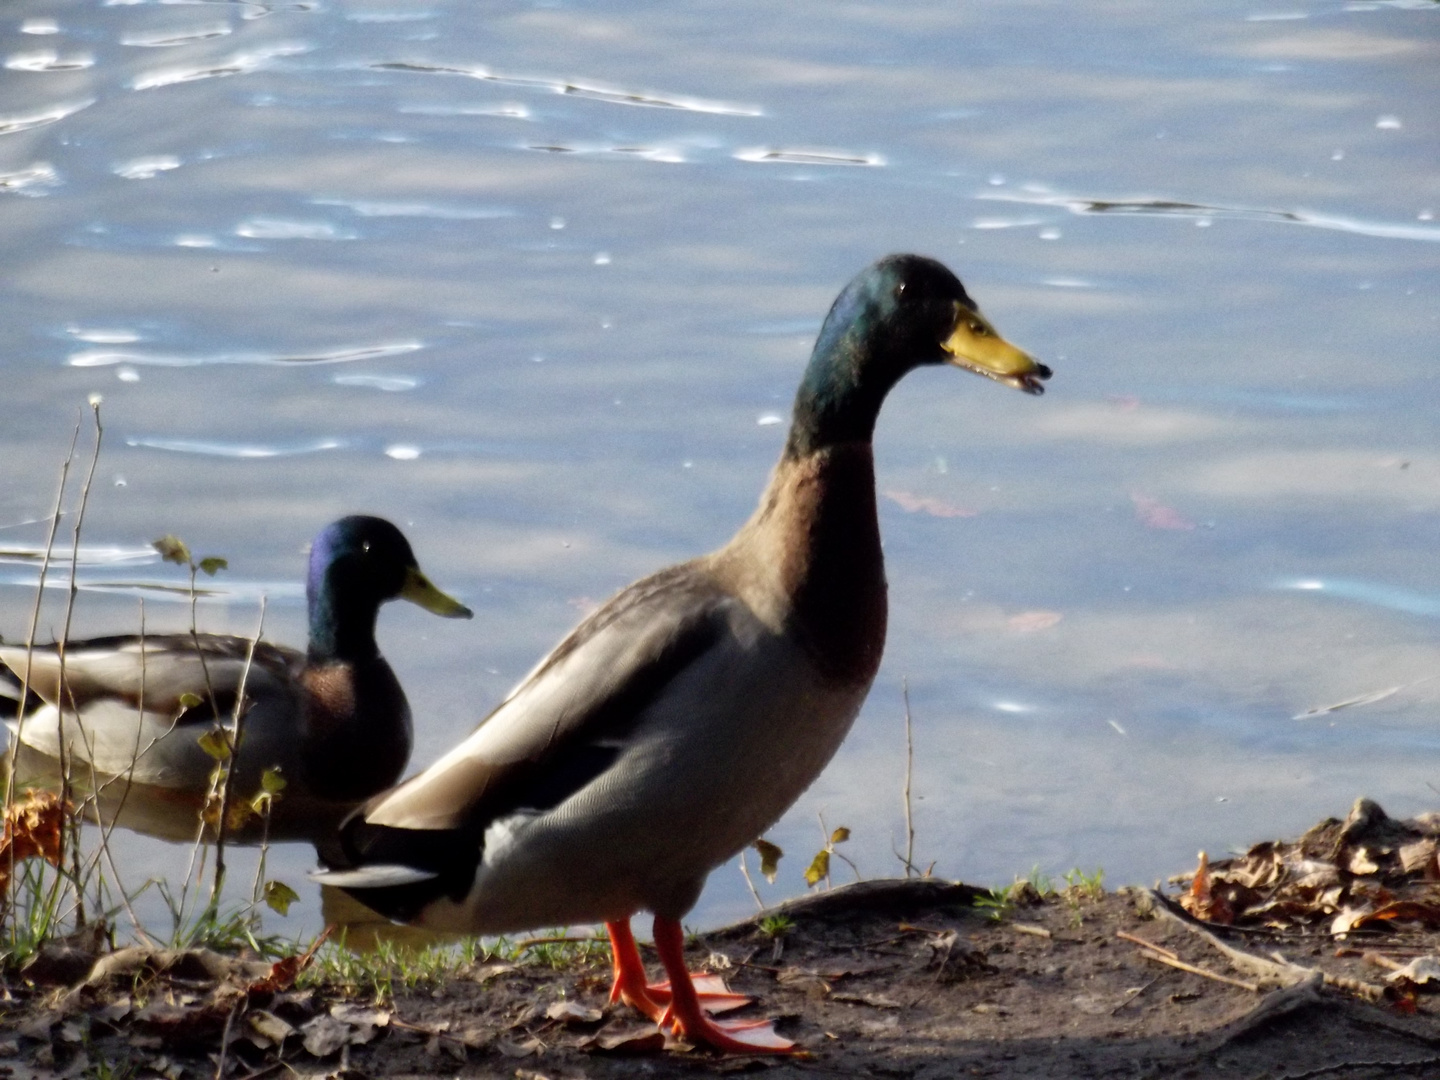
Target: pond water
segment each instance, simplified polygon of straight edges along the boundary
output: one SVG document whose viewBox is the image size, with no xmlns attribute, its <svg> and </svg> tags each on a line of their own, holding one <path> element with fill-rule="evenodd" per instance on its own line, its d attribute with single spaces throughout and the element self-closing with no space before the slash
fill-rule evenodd
<svg viewBox="0 0 1440 1080">
<path fill-rule="evenodd" d="M 797 3 L 126 2 L 16 0 L 0 14 L 0 242 L 7 285 L 0 297 L 0 635 L 23 639 L 58 470 L 88 394 L 103 394 L 104 448 L 87 512 L 76 633 L 132 631 L 186 626 L 180 575 L 145 550 L 163 532 L 231 561 L 199 608 L 203 629 L 250 632 L 264 593 L 268 637 L 302 643 L 304 544 L 330 518 L 365 510 L 401 523 L 432 579 L 476 608 L 473 623 L 442 622 L 404 604 L 382 613 L 381 644 L 408 689 L 417 720 L 416 768 L 458 740 L 589 607 L 640 574 L 719 545 L 746 518 L 780 448 L 794 385 L 830 299 L 859 268 L 888 251 L 921 250 L 952 265 L 1002 332 L 1056 369 L 1041 400 L 941 370 L 915 373 L 890 397 L 875 440 L 893 612 L 886 661 L 855 730 L 828 771 L 769 835 L 789 853 L 767 899 L 796 894 L 825 822 L 853 830 L 845 849 L 867 877 L 898 871 L 906 752 L 902 684 L 914 719 L 916 860 L 978 884 L 1103 865 L 1108 883 L 1149 882 L 1213 851 L 1299 830 L 1364 794 L 1403 814 L 1440 799 L 1440 611 L 1437 335 L 1440 331 L 1440 3 L 1208 0 L 1187 6 L 1035 2 Z M 714 925 L 753 907 L 738 871 L 721 868 L 690 921 Z M 181 848 L 131 838 L 122 861 L 136 880 L 184 870 Z M 292 845 L 271 853 L 271 869 L 298 887 L 314 853 Z M 318 899 L 310 887 L 284 929 L 318 925 Z M 42 634 L 63 624 L 64 589 L 43 610 Z M 1394 688 L 1375 702 L 1304 717 L 1307 711 Z"/>
</svg>

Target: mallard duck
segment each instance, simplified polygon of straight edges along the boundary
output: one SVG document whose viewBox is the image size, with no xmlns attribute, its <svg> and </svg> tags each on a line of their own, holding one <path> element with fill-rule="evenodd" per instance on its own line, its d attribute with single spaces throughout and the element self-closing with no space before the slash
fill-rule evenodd
<svg viewBox="0 0 1440 1080">
<path fill-rule="evenodd" d="M 128 825 L 171 838 L 191 837 L 215 761 L 197 741 L 221 718 L 229 723 L 242 682 L 246 701 L 233 790 L 248 797 L 257 792 L 265 769 L 277 767 L 285 783 L 268 829 L 272 838 L 307 838 L 335 825 L 358 802 L 394 784 L 403 774 L 412 746 L 411 715 L 403 690 L 374 640 L 378 608 L 386 601 L 401 597 L 441 616 L 471 618 L 471 610 L 437 589 L 419 570 L 410 545 L 397 527 L 380 518 L 350 515 L 328 526 L 312 543 L 307 584 L 309 643 L 305 653 L 263 641 L 256 646 L 248 676 L 243 675 L 249 642 L 240 636 L 178 634 L 112 637 L 72 642 L 63 650 L 64 722 L 60 722 L 62 650 L 57 646 L 0 645 L 0 705 L 14 706 L 6 723 L 21 742 L 27 765 L 39 772 L 67 757 L 76 784 L 99 788 L 102 814 L 107 806 Z M 28 690 L 23 710 L 18 699 L 28 662 Z"/>
<path fill-rule="evenodd" d="M 954 274 L 936 260 L 895 254 L 862 271 L 835 299 L 798 390 L 786 445 L 755 513 L 723 548 L 631 584 L 579 624 L 466 739 L 423 772 L 366 803 L 342 827 L 337 854 L 317 877 L 348 892 L 383 915 L 442 931 L 500 933 L 553 925 L 605 922 L 614 952 L 613 1000 L 624 1000 L 687 1040 L 731 1052 L 785 1051 L 793 1047 L 765 1022 L 714 1021 L 683 962 L 681 917 L 695 904 L 708 873 L 763 834 L 818 776 L 851 728 L 878 668 L 885 639 L 887 607 L 871 445 L 877 414 L 888 391 L 913 367 L 948 362 L 1037 395 L 1050 370 L 998 336 Z M 654 941 L 669 985 L 648 985 L 629 923 L 638 911 L 654 913 Z"/>
</svg>

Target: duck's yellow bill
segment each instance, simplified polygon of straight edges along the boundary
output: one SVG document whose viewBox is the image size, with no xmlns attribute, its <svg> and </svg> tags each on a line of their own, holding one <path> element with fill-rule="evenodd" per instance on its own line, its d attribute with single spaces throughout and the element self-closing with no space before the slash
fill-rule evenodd
<svg viewBox="0 0 1440 1080">
<path fill-rule="evenodd" d="M 401 598 L 408 600 L 433 613 L 448 618 L 473 618 L 473 612 L 469 608 L 434 586 L 424 574 L 416 567 L 412 566 L 407 570 L 404 584 L 399 594 Z"/>
<path fill-rule="evenodd" d="M 950 335 L 941 345 L 950 358 L 950 363 L 1033 394 L 1043 394 L 1042 382 L 1053 374 L 1049 368 L 1001 337 L 982 314 L 957 302 L 955 325 Z"/>
</svg>

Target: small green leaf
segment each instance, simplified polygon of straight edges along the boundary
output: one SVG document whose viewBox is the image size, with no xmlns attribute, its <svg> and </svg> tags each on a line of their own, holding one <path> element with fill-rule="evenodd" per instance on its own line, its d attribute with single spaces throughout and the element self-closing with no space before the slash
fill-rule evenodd
<svg viewBox="0 0 1440 1080">
<path fill-rule="evenodd" d="M 847 841 L 850 837 L 851 833 L 847 827 L 839 827 L 833 831 L 830 837 L 829 843 L 833 845 Z"/>
<path fill-rule="evenodd" d="M 299 899 L 298 893 L 282 882 L 272 880 L 265 883 L 263 891 L 265 903 L 273 910 L 283 916 L 287 914 L 290 906 Z"/>
<path fill-rule="evenodd" d="M 179 705 L 187 709 L 196 707 L 202 704 L 203 700 L 200 696 L 192 692 L 187 691 L 181 694 L 178 700 Z"/>
<path fill-rule="evenodd" d="M 167 535 L 152 542 L 153 546 L 165 561 L 188 567 L 191 561 L 191 554 L 187 545 L 179 538 L 171 534 Z"/>
<path fill-rule="evenodd" d="M 755 841 L 752 846 L 759 853 L 761 860 L 761 872 L 768 882 L 774 883 L 778 870 L 778 864 L 783 854 L 782 848 L 762 838 Z"/>
<path fill-rule="evenodd" d="M 230 756 L 231 750 L 230 741 L 226 732 L 220 729 L 213 728 L 198 737 L 197 741 L 202 750 L 218 762 L 223 762 Z"/>
<path fill-rule="evenodd" d="M 265 817 L 270 811 L 273 797 L 270 793 L 262 791 L 256 794 L 250 801 L 249 805 L 252 812 L 257 816 Z"/>
<path fill-rule="evenodd" d="M 830 853 L 828 849 L 823 849 L 814 856 L 814 859 L 803 875 L 808 885 L 813 886 L 829 876 L 830 858 Z"/>
<path fill-rule="evenodd" d="M 200 560 L 198 568 L 208 576 L 213 576 L 220 570 L 228 568 L 228 560 L 222 557 L 210 556 Z"/>
<path fill-rule="evenodd" d="M 271 767 L 263 771 L 261 779 L 261 787 L 263 792 L 272 795 L 280 794 L 288 784 L 278 767 Z"/>
</svg>

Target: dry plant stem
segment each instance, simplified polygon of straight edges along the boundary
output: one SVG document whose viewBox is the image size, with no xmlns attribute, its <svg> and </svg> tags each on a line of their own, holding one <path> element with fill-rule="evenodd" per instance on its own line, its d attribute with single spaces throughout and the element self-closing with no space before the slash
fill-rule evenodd
<svg viewBox="0 0 1440 1080">
<path fill-rule="evenodd" d="M 1260 989 L 1258 985 L 1215 973 L 1169 956 L 1163 952 L 1153 951 L 1148 947 L 1142 950 L 1141 955 L 1156 962 L 1193 974 L 1255 993 Z"/>
<path fill-rule="evenodd" d="M 209 907 L 213 910 L 217 910 L 226 872 L 224 850 L 228 827 L 228 820 L 233 796 L 234 780 L 243 730 L 245 710 L 245 692 L 255 649 L 262 635 L 267 602 L 266 597 L 262 595 L 256 629 L 249 642 L 234 705 L 230 743 L 230 753 L 222 782 L 220 816 L 216 832 L 215 868 Z"/>
<path fill-rule="evenodd" d="M 58 646 L 60 691 L 57 697 L 57 717 L 63 750 L 64 744 L 64 717 L 66 698 L 74 713 L 77 730 L 82 741 L 87 741 L 79 709 L 67 680 L 65 664 L 77 595 L 78 552 L 88 500 L 103 440 L 103 430 L 98 399 L 92 399 L 91 406 L 95 429 L 95 439 L 89 466 L 82 486 L 73 528 L 68 592 L 65 616 Z M 84 895 L 80 864 L 80 847 L 81 811 L 77 810 L 71 825 L 70 841 L 78 926 L 85 923 Z M 69 761 L 62 759 L 63 775 L 62 802 L 69 798 L 74 757 L 68 755 Z M 90 755 L 93 763 L 93 747 Z"/>
<path fill-rule="evenodd" d="M 764 905 L 749 873 L 746 858 L 746 852 L 742 849 L 739 856 L 739 867 L 748 889 L 757 906 L 757 910 L 764 911 Z"/>
<path fill-rule="evenodd" d="M 915 870 L 913 861 L 915 832 L 913 822 L 912 798 L 913 756 L 912 718 L 908 694 L 908 678 L 902 678 L 902 699 L 904 706 L 906 746 L 906 769 L 903 790 L 904 812 L 906 832 L 906 851 L 903 859 L 906 879 L 910 878 Z"/>
<path fill-rule="evenodd" d="M 24 703 L 28 693 L 35 638 L 43 599 L 45 584 L 61 513 L 64 493 L 79 437 L 81 422 L 77 420 L 68 453 L 62 465 L 60 479 L 50 520 L 50 526 L 40 568 L 36 596 L 26 637 L 26 661 L 21 680 L 16 727 L 10 743 L 4 805 L 7 810 L 14 804 L 14 788 L 15 768 L 24 727 Z M 12 847 L 5 911 L 13 911 L 17 878 Z M 12 925 L 12 930 L 18 932 L 18 926 Z"/>
<path fill-rule="evenodd" d="M 216 727 L 222 727 L 223 723 L 213 689 L 206 657 L 199 640 L 197 610 L 198 593 L 196 586 L 196 576 L 198 568 L 191 556 L 189 564 L 190 633 L 194 649 L 199 660 L 206 687 L 206 695 L 212 706 L 213 721 Z"/>
<path fill-rule="evenodd" d="M 218 1054 L 216 1056 L 216 1065 L 215 1080 L 223 1080 L 227 1062 L 227 1054 L 232 1028 L 235 1020 L 243 1005 L 243 1001 L 237 1001 L 228 1014 L 222 1032 Z"/>
<path fill-rule="evenodd" d="M 1165 948 L 1136 935 L 1123 931 L 1116 931 L 1116 937 L 1141 946 L 1177 960 L 1181 958 L 1171 950 Z"/>
</svg>

